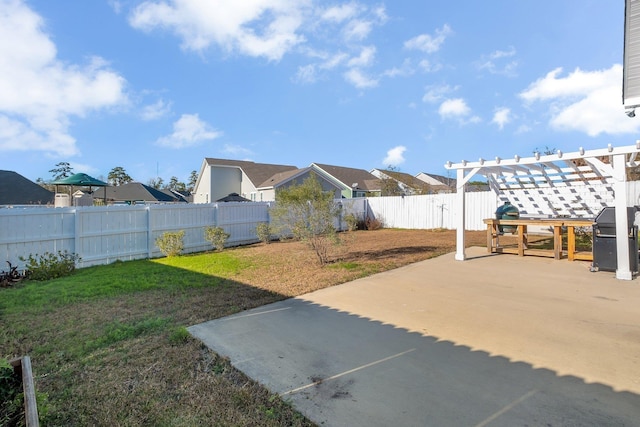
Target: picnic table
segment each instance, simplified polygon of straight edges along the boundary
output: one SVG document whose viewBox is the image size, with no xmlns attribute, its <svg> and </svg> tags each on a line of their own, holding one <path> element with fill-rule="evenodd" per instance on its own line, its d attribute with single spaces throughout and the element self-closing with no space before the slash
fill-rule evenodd
<svg viewBox="0 0 640 427">
<path fill-rule="evenodd" d="M 519 218 L 517 219 L 485 219 L 484 222 L 487 226 L 487 252 L 492 253 L 510 253 L 522 256 L 529 255 L 553 257 L 558 260 L 564 256 L 563 241 L 563 234 L 566 230 L 567 241 L 566 254 L 569 261 L 578 260 L 593 261 L 593 251 L 576 251 L 575 232 L 576 227 L 593 227 L 593 219 L 571 218 L 540 219 L 534 218 Z M 535 226 L 553 229 L 553 249 L 530 248 L 528 241 L 528 226 Z M 503 234 L 500 226 L 515 227 L 517 238 L 517 247 L 501 246 L 499 240 Z"/>
</svg>

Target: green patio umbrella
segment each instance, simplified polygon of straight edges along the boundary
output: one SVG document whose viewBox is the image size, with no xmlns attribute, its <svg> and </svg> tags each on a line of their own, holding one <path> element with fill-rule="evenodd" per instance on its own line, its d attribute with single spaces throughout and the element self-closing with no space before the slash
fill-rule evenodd
<svg viewBox="0 0 640 427">
<path fill-rule="evenodd" d="M 67 185 L 71 186 L 71 191 L 73 191 L 73 186 L 88 187 L 90 192 L 92 187 L 105 187 L 109 185 L 102 181 L 92 177 L 84 173 L 77 173 L 68 177 L 57 180 L 51 182 L 51 184 L 56 185 L 56 193 L 58 193 L 58 185 Z"/>
</svg>

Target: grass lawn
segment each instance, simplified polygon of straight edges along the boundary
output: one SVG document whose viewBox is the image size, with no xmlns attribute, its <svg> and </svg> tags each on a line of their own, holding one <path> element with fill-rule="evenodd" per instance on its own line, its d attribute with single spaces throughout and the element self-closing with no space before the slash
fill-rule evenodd
<svg viewBox="0 0 640 427">
<path fill-rule="evenodd" d="M 280 242 L 170 258 L 122 262 L 79 270 L 72 276 L 44 282 L 26 282 L 14 288 L 0 289 L 0 357 L 31 356 L 37 393 L 49 396 L 38 404 L 43 426 L 192 426 L 196 425 L 243 426 L 303 426 L 312 424 L 280 398 L 252 381 L 187 333 L 188 326 L 417 261 L 455 250 L 455 231 L 436 232 L 421 230 L 377 230 L 343 234 L 343 245 L 335 250 L 333 262 L 325 267 L 318 266 L 312 253 L 298 242 Z M 485 232 L 468 233 L 469 246 L 485 244 Z"/>
</svg>

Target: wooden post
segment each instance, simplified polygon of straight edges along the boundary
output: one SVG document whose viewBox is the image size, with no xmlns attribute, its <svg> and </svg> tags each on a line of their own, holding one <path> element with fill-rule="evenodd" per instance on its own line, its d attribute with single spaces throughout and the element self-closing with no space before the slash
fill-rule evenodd
<svg viewBox="0 0 640 427">
<path fill-rule="evenodd" d="M 560 225 L 554 225 L 554 259 L 558 260 L 561 259 L 562 249 L 562 235 L 561 230 L 562 226 Z"/>
<path fill-rule="evenodd" d="M 567 227 L 567 251 L 568 259 L 569 261 L 573 261 L 575 257 L 576 248 L 575 239 L 575 227 L 571 225 L 570 225 L 568 226 Z"/>
</svg>

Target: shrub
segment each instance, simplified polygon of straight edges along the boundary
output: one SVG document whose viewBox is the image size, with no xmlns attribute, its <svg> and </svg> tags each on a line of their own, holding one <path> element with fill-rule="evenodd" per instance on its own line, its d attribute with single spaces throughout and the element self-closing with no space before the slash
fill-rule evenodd
<svg viewBox="0 0 640 427">
<path fill-rule="evenodd" d="M 296 239 L 307 243 L 315 253 L 320 264 L 324 265 L 328 262 L 329 250 L 332 245 L 340 243 L 333 223 L 339 214 L 339 207 L 335 204 L 332 192 L 323 190 L 322 186 L 313 173 L 301 183 L 279 189 L 276 193 L 276 205 L 271 211 L 271 215 L 278 233 L 282 236 L 291 235 Z"/>
<path fill-rule="evenodd" d="M 168 257 L 180 255 L 184 248 L 184 244 L 183 239 L 186 231 L 182 230 L 177 232 L 167 232 L 163 233 L 160 237 L 155 240 L 156 245 L 164 255 Z"/>
<path fill-rule="evenodd" d="M 47 252 L 41 255 L 36 255 L 30 254 L 28 258 L 20 257 L 21 261 L 26 262 L 26 270 L 25 275 L 29 280 L 43 281 L 70 275 L 75 271 L 76 263 L 81 259 L 77 254 L 71 253 L 64 251 L 58 251 L 56 254 Z"/>
<path fill-rule="evenodd" d="M 205 227 L 205 239 L 212 244 L 217 251 L 222 251 L 226 242 L 230 236 L 230 234 L 225 232 L 225 230 L 221 227 L 208 226 L 210 227 Z"/>
<path fill-rule="evenodd" d="M 273 234 L 271 226 L 267 223 L 265 222 L 261 222 L 263 223 L 259 223 L 256 227 L 256 234 L 259 240 L 265 244 L 269 244 L 271 240 Z"/>
<path fill-rule="evenodd" d="M 8 360 L 0 358 L 0 425 L 19 425 L 20 416 L 23 409 L 20 397 L 22 396 L 21 378 L 15 372 Z"/>
<path fill-rule="evenodd" d="M 379 219 L 371 217 L 367 217 L 365 221 L 365 228 L 368 230 L 377 230 L 383 228 L 383 223 Z"/>
<path fill-rule="evenodd" d="M 349 231 L 354 231 L 358 229 L 358 225 L 360 221 L 358 217 L 354 214 L 352 213 L 348 213 L 350 214 L 345 215 L 344 219 L 347 225 L 348 232 Z"/>
</svg>

